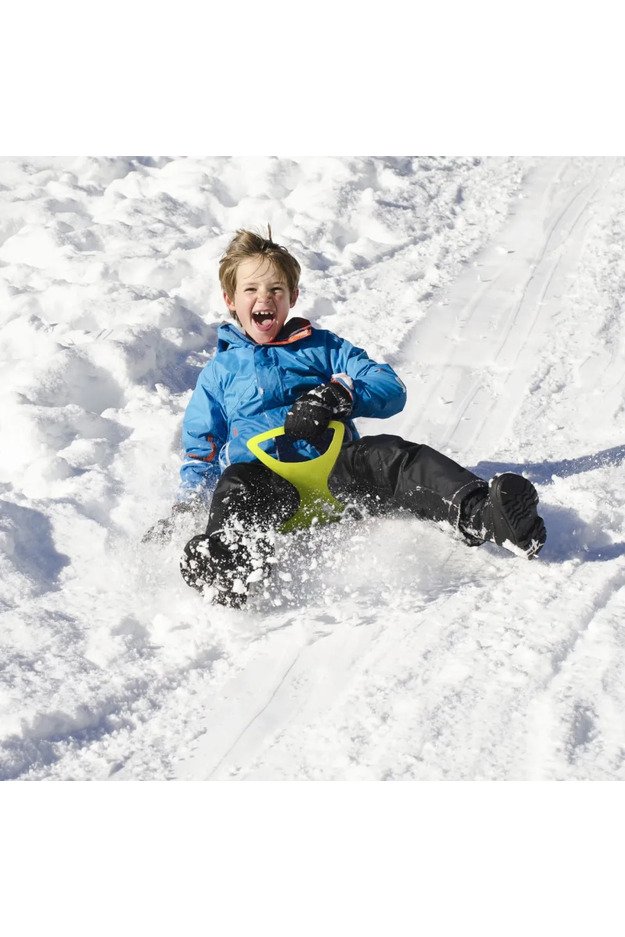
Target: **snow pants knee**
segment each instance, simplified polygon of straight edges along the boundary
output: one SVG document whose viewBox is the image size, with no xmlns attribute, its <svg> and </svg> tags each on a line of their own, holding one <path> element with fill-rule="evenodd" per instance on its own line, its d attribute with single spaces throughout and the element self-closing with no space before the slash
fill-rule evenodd
<svg viewBox="0 0 625 937">
<path fill-rule="evenodd" d="M 462 500 L 473 491 L 484 486 L 484 481 L 449 458 L 426 445 L 409 442 L 397 436 L 382 434 L 362 438 L 344 446 L 328 481 L 329 490 L 342 502 L 363 506 L 372 513 L 386 513 L 397 510 L 406 510 L 421 518 L 448 522 L 457 528 Z M 297 491 L 291 484 L 258 462 L 232 464 L 224 472 L 213 495 L 206 533 L 213 536 L 234 524 L 244 531 L 253 529 L 260 531 L 277 528 L 296 512 L 299 501 Z"/>
</svg>

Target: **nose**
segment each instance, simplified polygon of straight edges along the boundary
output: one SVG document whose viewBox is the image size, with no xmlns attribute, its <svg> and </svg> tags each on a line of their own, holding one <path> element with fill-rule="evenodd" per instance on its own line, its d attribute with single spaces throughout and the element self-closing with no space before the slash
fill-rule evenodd
<svg viewBox="0 0 625 937">
<path fill-rule="evenodd" d="M 267 288 L 261 285 L 258 289 L 257 294 L 257 303 L 264 304 L 266 303 L 269 296 L 269 292 Z"/>
</svg>

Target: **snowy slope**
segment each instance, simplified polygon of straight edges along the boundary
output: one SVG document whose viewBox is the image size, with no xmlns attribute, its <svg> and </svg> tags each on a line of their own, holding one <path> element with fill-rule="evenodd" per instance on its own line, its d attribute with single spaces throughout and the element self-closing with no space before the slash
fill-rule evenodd
<svg viewBox="0 0 625 937">
<path fill-rule="evenodd" d="M 0 355 L 3 367 L 0 495 L 1 581 L 0 777 L 27 779 L 181 778 L 316 779 L 622 779 L 625 749 L 622 624 L 625 600 L 623 293 L 625 285 L 625 161 L 610 159 L 101 159 L 0 160 Z M 277 581 L 243 613 L 212 607 L 184 586 L 176 566 L 186 529 L 169 548 L 141 545 L 142 532 L 168 509 L 176 483 L 181 415 L 223 315 L 215 266 L 234 229 L 267 223 L 303 262 L 303 294 L 295 310 L 394 364 L 410 389 L 406 410 L 389 422 L 361 421 L 361 432 L 393 431 L 443 450 L 485 477 L 507 468 L 525 472 L 538 487 L 550 538 L 539 559 L 529 564 L 490 546 L 469 550 L 445 529 L 403 517 L 326 528 L 314 537 L 283 538 Z"/>
</svg>

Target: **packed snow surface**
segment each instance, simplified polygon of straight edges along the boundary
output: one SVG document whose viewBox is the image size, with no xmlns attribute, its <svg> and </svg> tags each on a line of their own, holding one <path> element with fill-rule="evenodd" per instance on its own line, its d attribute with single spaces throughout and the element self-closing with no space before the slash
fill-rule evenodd
<svg viewBox="0 0 625 937">
<path fill-rule="evenodd" d="M 18 158 L 0 160 L 0 362 L 2 370 L 0 477 L 0 778 L 5 779 L 625 779 L 625 328 L 625 163 L 622 159 L 272 158 Z M 361 433 L 393 432 L 438 448 L 486 478 L 507 469 L 524 473 L 538 489 L 549 538 L 539 558 L 530 562 L 492 545 L 469 549 L 448 529 L 403 515 L 345 523 L 279 540 L 277 568 L 269 589 L 254 596 L 245 612 L 215 607 L 184 584 L 177 569 L 181 546 L 198 527 L 180 528 L 171 545 L 142 544 L 144 530 L 168 513 L 177 486 L 182 416 L 199 371 L 214 351 L 217 325 L 227 317 L 217 277 L 218 260 L 235 229 L 267 224 L 303 264 L 302 292 L 295 310 L 394 365 L 409 388 L 406 410 L 390 421 L 360 421 Z"/>
</svg>

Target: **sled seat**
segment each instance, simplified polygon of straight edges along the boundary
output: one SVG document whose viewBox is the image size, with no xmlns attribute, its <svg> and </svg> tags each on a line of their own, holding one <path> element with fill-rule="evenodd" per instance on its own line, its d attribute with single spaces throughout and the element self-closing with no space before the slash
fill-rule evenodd
<svg viewBox="0 0 625 937">
<path fill-rule="evenodd" d="M 312 459 L 301 462 L 285 462 L 271 456 L 262 449 L 260 444 L 284 434 L 284 427 L 278 427 L 256 435 L 247 441 L 247 446 L 257 459 L 271 470 L 288 481 L 297 489 L 300 499 L 299 507 L 295 514 L 280 527 L 282 534 L 298 529 L 310 527 L 313 523 L 324 524 L 339 520 L 345 507 L 330 493 L 327 482 L 338 457 L 344 437 L 345 427 L 342 422 L 331 420 L 328 427 L 333 430 L 333 437 L 327 451 Z"/>
</svg>

